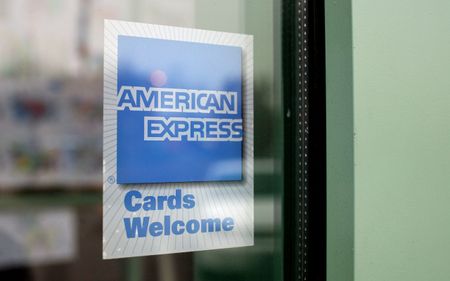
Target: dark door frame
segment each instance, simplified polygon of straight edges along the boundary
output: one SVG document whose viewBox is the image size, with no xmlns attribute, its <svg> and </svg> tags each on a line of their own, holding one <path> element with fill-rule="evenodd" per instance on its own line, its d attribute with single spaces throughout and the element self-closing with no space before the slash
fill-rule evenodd
<svg viewBox="0 0 450 281">
<path fill-rule="evenodd" d="M 321 281 L 326 281 L 326 138 L 325 73 L 325 38 L 324 15 L 324 0 L 283 0 L 282 12 L 283 84 L 284 106 L 284 137 L 285 141 L 284 158 L 284 266 L 284 280 Z"/>
</svg>

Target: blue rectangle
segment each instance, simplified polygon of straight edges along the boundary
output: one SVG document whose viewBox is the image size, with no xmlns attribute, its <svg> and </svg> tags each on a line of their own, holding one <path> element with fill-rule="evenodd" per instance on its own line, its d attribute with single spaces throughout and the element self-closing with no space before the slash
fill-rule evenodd
<svg viewBox="0 0 450 281">
<path fill-rule="evenodd" d="M 242 131 L 237 123 L 234 132 L 228 124 L 242 119 L 242 66 L 241 51 L 240 47 L 126 36 L 118 36 L 118 93 L 127 86 L 145 89 L 169 89 L 167 95 L 160 91 L 158 96 L 161 100 L 155 101 L 166 112 L 143 109 L 139 110 L 136 101 L 125 100 L 125 95 L 121 96 L 123 101 L 136 107 L 130 110 L 131 106 L 117 111 L 117 183 L 123 184 L 216 181 L 234 181 L 242 179 L 242 133 L 240 139 L 236 132 Z M 231 104 L 236 112 L 218 113 L 213 110 L 209 112 L 176 112 L 173 107 L 181 108 L 181 92 L 172 89 L 190 90 L 184 94 L 184 103 L 188 104 L 186 97 L 191 101 L 195 99 L 198 103 L 190 102 L 191 106 L 195 104 L 209 109 L 220 103 L 213 97 L 224 97 L 223 92 L 236 93 L 237 104 Z M 185 124 L 191 126 L 184 134 L 202 136 L 207 140 L 188 140 L 188 136 L 184 136 L 179 140 L 154 140 L 150 138 L 145 139 L 145 130 L 150 130 L 146 135 L 156 136 L 157 129 L 164 128 L 167 136 L 186 130 Z M 231 141 L 225 140 L 228 131 L 227 127 L 236 138 Z M 151 120 L 159 118 L 164 121 L 154 123 L 145 123 L 146 117 Z M 206 94 L 211 91 L 221 91 L 221 95 Z M 191 131 L 195 126 L 205 132 Z M 215 127 L 224 129 L 213 134 Z M 161 123 L 169 122 L 166 129 Z M 225 98 L 221 106 L 227 105 Z M 216 136 L 218 140 L 212 140 L 211 136 Z M 175 100 L 179 101 L 175 107 Z M 218 136 L 225 136 L 221 140 Z"/>
</svg>

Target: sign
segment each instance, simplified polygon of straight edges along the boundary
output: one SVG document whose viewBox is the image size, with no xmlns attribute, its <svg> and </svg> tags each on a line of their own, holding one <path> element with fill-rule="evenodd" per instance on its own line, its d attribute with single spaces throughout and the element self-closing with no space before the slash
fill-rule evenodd
<svg viewBox="0 0 450 281">
<path fill-rule="evenodd" d="M 104 145 L 103 168 L 104 173 L 103 220 L 103 255 L 104 259 L 214 249 L 253 245 L 253 38 L 247 35 L 119 21 L 105 20 L 104 69 Z"/>
</svg>

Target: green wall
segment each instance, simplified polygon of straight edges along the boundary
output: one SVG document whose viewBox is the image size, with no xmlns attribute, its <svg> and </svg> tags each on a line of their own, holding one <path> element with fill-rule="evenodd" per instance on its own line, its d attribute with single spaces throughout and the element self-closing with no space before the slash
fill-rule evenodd
<svg viewBox="0 0 450 281">
<path fill-rule="evenodd" d="M 329 249 L 328 280 L 378 281 L 382 280 L 407 281 L 421 280 L 450 281 L 450 0 L 411 1 L 401 0 L 354 1 L 327 0 L 327 60 L 328 138 L 329 230 L 328 237 Z M 352 246 L 341 235 L 353 228 Z M 348 248 L 354 246 L 354 255 L 345 262 L 339 259 L 348 254 Z M 353 149 L 346 154 L 338 152 L 339 146 L 345 147 L 351 142 Z M 348 136 L 348 121 L 353 118 L 353 139 Z M 343 279 L 345 274 L 350 275 L 353 266 L 354 279 Z M 353 150 L 353 164 L 344 168 L 339 165 L 348 165 Z M 347 42 L 352 36 L 352 47 L 338 42 Z M 344 218 L 353 211 L 354 224 L 349 223 L 353 217 Z M 350 29 L 346 24 L 349 17 L 352 21 Z M 341 181 L 338 176 L 339 172 L 345 175 Z M 350 67 L 346 59 L 354 61 Z M 353 172 L 353 176 L 345 169 L 350 168 Z M 342 17 L 339 25 L 339 10 Z M 338 229 L 338 223 L 342 223 L 342 228 Z M 352 99 L 353 110 L 349 107 Z M 353 205 L 349 200 L 354 197 Z M 343 81 L 348 87 L 338 82 Z M 348 116 L 349 108 L 352 116 Z"/>
</svg>

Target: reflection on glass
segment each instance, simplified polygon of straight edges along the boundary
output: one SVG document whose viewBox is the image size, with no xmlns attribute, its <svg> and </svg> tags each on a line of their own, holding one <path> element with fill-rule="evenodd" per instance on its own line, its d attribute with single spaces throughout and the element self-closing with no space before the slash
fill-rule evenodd
<svg viewBox="0 0 450 281">
<path fill-rule="evenodd" d="M 277 180 L 275 119 L 280 110 L 274 80 L 274 64 L 279 60 L 275 53 L 276 35 L 274 16 L 277 2 L 270 0 L 172 0 L 168 1 L 152 0 L 121 1 L 91 0 L 65 0 L 59 1 L 37 0 L 7 0 L 0 3 L 0 159 L 0 280 L 235 280 L 276 280 L 274 266 L 278 250 L 276 239 L 278 231 L 276 209 L 280 184 Z M 255 247 L 125 260 L 101 261 L 101 182 L 102 136 L 103 22 L 105 18 L 254 34 L 255 142 Z M 228 171 L 234 160 L 207 167 L 216 177 L 226 177 L 222 171 Z M 165 76 L 156 69 L 149 77 L 155 85 L 169 83 L 173 77 Z M 47 208 L 50 204 L 70 207 Z M 13 235 L 20 229 L 24 235 Z M 60 225 L 58 229 L 51 227 L 56 224 Z"/>
</svg>

